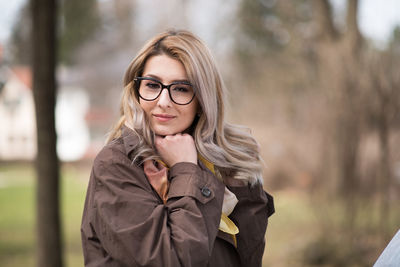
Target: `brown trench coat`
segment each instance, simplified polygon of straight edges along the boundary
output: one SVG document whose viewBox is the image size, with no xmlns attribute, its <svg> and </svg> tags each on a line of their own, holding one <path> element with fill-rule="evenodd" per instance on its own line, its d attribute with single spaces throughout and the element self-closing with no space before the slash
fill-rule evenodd
<svg viewBox="0 0 400 267">
<path fill-rule="evenodd" d="M 265 235 L 268 218 L 274 211 L 273 198 L 262 190 L 262 185 L 234 187 L 228 185 L 228 189 L 234 193 L 239 201 L 230 217 L 239 228 L 236 248 L 230 235 L 218 230 L 224 193 L 224 184 L 203 166 L 185 162 L 174 165 L 169 172 L 170 185 L 168 195 L 168 202 L 164 204 L 145 176 L 142 167 L 132 163 L 132 150 L 137 139 L 129 128 L 123 127 L 122 136 L 104 147 L 95 159 L 88 187 L 82 222 L 81 232 L 85 266 L 191 266 L 195 267 L 212 266 L 261 266 L 265 243 Z"/>
</svg>

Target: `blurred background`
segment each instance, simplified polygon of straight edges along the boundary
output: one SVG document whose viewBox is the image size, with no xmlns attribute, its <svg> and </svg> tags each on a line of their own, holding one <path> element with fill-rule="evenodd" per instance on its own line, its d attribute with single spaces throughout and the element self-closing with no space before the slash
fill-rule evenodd
<svg viewBox="0 0 400 267">
<path fill-rule="evenodd" d="M 57 152 L 61 162 L 61 211 L 64 260 L 66 266 L 83 266 L 83 260 L 80 242 L 80 224 L 87 184 L 93 159 L 104 144 L 107 133 L 118 118 L 123 75 L 130 62 L 147 39 L 169 28 L 190 29 L 207 43 L 215 57 L 229 91 L 228 120 L 248 126 L 260 144 L 265 163 L 264 186 L 275 197 L 276 213 L 270 218 L 263 266 L 371 266 L 400 226 L 400 211 L 397 206 L 400 196 L 400 2 L 395 0 L 300 0 L 296 1 L 262 0 L 189 1 L 179 0 L 64 0 L 59 2 L 59 34 L 57 78 L 58 89 L 56 109 Z M 35 262 L 36 244 L 35 229 L 35 175 L 33 162 L 37 151 L 35 112 L 32 90 L 31 54 L 32 50 L 30 12 L 27 0 L 0 1 L 0 266 L 32 266 Z"/>
</svg>

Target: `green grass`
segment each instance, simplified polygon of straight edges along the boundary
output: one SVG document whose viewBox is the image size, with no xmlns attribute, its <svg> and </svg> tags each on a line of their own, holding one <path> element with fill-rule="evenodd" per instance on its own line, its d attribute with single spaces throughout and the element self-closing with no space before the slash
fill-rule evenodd
<svg viewBox="0 0 400 267">
<path fill-rule="evenodd" d="M 274 196 L 274 201 L 276 213 L 270 217 L 266 238 L 266 246 L 263 261 L 263 266 L 271 266 L 275 267 L 284 266 L 302 266 L 293 262 L 297 256 L 298 251 L 301 250 L 305 243 L 312 238 L 313 230 L 316 224 L 316 219 L 307 197 L 304 193 L 290 190 L 290 191 L 271 192 Z"/>
<path fill-rule="evenodd" d="M 62 208 L 63 228 L 65 244 L 65 249 L 66 253 L 65 258 L 66 266 L 83 266 L 83 260 L 80 235 L 80 228 L 81 220 L 85 198 L 87 184 L 89 176 L 89 168 L 80 169 L 69 166 L 63 169 L 62 192 Z"/>
<path fill-rule="evenodd" d="M 14 164 L 0 166 L 0 256 L 1 266 L 35 266 L 35 254 L 36 241 L 35 232 L 35 178 L 33 166 L 29 164 Z M 67 165 L 62 168 L 61 195 L 61 213 L 63 232 L 64 260 L 66 266 L 83 266 L 83 259 L 80 240 L 80 226 L 83 207 L 89 170 L 88 168 L 79 168 L 72 165 Z"/>
</svg>

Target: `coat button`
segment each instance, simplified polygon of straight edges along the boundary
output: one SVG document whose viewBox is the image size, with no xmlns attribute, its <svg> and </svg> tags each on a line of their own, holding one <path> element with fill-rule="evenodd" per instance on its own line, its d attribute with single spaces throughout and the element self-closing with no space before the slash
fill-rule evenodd
<svg viewBox="0 0 400 267">
<path fill-rule="evenodd" d="M 201 192 L 203 196 L 208 197 L 211 195 L 211 190 L 207 187 L 203 187 L 202 189 L 201 187 Z"/>
</svg>

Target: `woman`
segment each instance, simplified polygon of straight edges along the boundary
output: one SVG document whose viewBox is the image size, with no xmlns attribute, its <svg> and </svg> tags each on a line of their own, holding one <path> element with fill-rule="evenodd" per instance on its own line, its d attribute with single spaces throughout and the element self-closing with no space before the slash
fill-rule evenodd
<svg viewBox="0 0 400 267">
<path fill-rule="evenodd" d="M 244 128 L 226 123 L 224 119 L 224 87 L 214 62 L 207 48 L 197 37 L 186 31 L 170 31 L 156 36 L 146 44 L 129 66 L 124 79 L 125 86 L 121 106 L 121 118 L 112 132 L 107 144 L 95 159 L 88 188 L 81 230 L 85 263 L 88 266 L 261 266 L 268 217 L 274 212 L 273 200 L 262 188 L 262 167 L 258 144 Z"/>
</svg>

